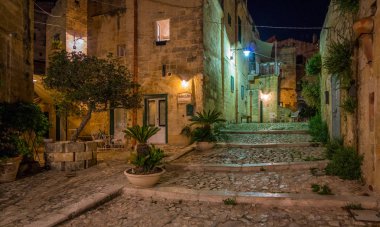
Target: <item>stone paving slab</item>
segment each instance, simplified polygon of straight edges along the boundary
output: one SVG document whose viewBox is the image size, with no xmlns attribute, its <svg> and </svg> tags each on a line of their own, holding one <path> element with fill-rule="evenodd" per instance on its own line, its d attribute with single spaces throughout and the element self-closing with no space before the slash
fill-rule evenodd
<svg viewBox="0 0 380 227">
<path fill-rule="evenodd" d="M 344 209 L 333 207 L 315 208 L 317 207 L 269 207 L 256 204 L 238 204 L 234 206 L 230 206 L 218 203 L 192 201 L 172 200 L 166 200 L 155 197 L 151 198 L 143 198 L 132 195 L 130 196 L 119 197 L 102 206 L 83 214 L 76 218 L 63 224 L 62 226 L 124 226 L 128 227 L 165 226 L 179 226 L 220 227 L 231 226 L 235 227 L 246 226 L 268 226 L 279 227 L 322 226 L 326 227 L 339 226 L 370 226 L 370 223 L 355 221 Z"/>
<path fill-rule="evenodd" d="M 325 148 L 321 147 L 290 147 L 282 146 L 284 147 L 258 148 L 249 148 L 221 147 L 206 151 L 193 151 L 173 162 L 174 163 L 202 164 L 238 164 L 240 165 L 245 164 L 268 163 L 298 162 L 319 160 L 325 158 L 324 152 Z"/>
<path fill-rule="evenodd" d="M 287 143 L 273 143 L 253 144 L 238 143 L 230 142 L 226 143 L 224 142 L 217 142 L 217 146 L 221 147 L 240 148 L 248 148 L 246 149 L 253 148 L 272 148 L 291 147 L 316 147 L 321 146 L 321 143 L 315 142 L 307 142 Z"/>
<path fill-rule="evenodd" d="M 190 171 L 180 171 L 168 171 L 162 178 L 160 186 L 165 187 L 179 187 L 188 189 L 217 191 L 222 190 L 241 192 L 256 192 L 279 193 L 313 193 L 311 186 L 312 184 L 327 185 L 335 195 L 343 195 L 352 196 L 357 195 L 357 196 L 370 194 L 370 191 L 358 181 L 343 180 L 335 176 L 328 176 L 324 175 L 320 176 L 315 176 L 308 170 L 292 170 L 276 172 L 265 171 L 252 173 L 236 172 L 212 172 Z"/>
<path fill-rule="evenodd" d="M 77 171 L 74 177 L 67 177 L 66 172 L 48 171 L 9 183 L 4 184 L 0 184 L 0 226 L 23 226 L 44 219 L 53 219 L 62 218 L 70 211 L 63 212 L 63 209 L 74 209 L 77 203 L 84 199 L 93 196 L 108 190 L 110 186 L 119 185 L 124 186 L 127 182 L 122 172 L 128 167 L 124 162 L 111 162 L 107 163 L 103 163 L 85 170 Z"/>
</svg>

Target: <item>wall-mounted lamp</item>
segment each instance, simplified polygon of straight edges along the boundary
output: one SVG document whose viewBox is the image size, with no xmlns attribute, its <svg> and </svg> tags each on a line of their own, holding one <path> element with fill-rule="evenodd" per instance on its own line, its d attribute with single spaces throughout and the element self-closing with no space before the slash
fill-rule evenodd
<svg viewBox="0 0 380 227">
<path fill-rule="evenodd" d="M 233 55 L 235 51 L 237 51 L 242 50 L 245 57 L 249 57 L 251 53 L 255 53 L 249 48 L 241 48 L 237 49 L 231 49 L 231 53 L 230 60 L 233 60 Z"/>
<path fill-rule="evenodd" d="M 182 88 L 188 88 L 189 84 L 189 82 L 185 80 L 182 80 L 181 83 Z"/>
<path fill-rule="evenodd" d="M 77 45 L 82 46 L 84 42 L 84 39 L 83 41 L 82 37 L 75 38 L 77 37 L 74 35 L 73 44 L 73 49 L 75 50 L 77 47 Z"/>
</svg>

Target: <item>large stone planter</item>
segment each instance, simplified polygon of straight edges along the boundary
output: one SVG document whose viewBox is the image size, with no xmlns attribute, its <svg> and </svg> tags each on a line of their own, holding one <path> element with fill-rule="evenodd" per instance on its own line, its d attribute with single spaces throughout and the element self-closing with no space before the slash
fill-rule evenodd
<svg viewBox="0 0 380 227">
<path fill-rule="evenodd" d="M 19 157 L 9 158 L 3 161 L 0 161 L 0 183 L 10 182 L 16 180 L 16 178 L 19 167 L 22 158 L 20 155 Z"/>
<path fill-rule="evenodd" d="M 73 171 L 88 168 L 97 164 L 97 143 L 92 141 L 88 142 L 80 142 L 62 141 L 64 142 L 47 143 L 45 146 L 46 158 L 47 164 L 51 169 L 63 171 Z"/>
<path fill-rule="evenodd" d="M 203 151 L 209 150 L 213 148 L 215 145 L 215 143 L 213 142 L 197 142 L 196 145 L 196 150 Z"/>
<path fill-rule="evenodd" d="M 145 188 L 153 187 L 156 183 L 157 184 L 162 174 L 166 173 L 165 169 L 164 169 L 157 167 L 162 171 L 158 173 L 144 175 L 140 175 L 128 173 L 128 172 L 130 169 L 125 170 L 124 173 L 130 183 L 138 187 Z"/>
</svg>

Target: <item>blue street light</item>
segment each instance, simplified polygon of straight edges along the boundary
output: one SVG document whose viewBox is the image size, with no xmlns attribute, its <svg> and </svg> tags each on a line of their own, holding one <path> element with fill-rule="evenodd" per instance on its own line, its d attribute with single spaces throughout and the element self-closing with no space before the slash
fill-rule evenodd
<svg viewBox="0 0 380 227">
<path fill-rule="evenodd" d="M 245 49 L 244 51 L 243 49 L 244 56 L 247 57 L 250 55 L 251 51 L 249 49 Z"/>
</svg>

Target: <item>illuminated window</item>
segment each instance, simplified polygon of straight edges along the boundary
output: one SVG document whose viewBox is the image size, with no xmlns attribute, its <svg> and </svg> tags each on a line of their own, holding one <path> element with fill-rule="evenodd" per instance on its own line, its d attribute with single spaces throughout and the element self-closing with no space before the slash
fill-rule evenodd
<svg viewBox="0 0 380 227">
<path fill-rule="evenodd" d="M 161 20 L 156 22 L 156 41 L 160 42 L 161 41 L 166 41 L 170 40 L 170 19 L 164 19 L 166 20 Z"/>
</svg>

